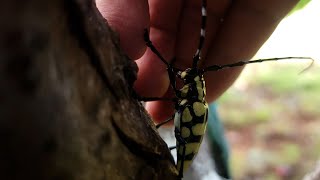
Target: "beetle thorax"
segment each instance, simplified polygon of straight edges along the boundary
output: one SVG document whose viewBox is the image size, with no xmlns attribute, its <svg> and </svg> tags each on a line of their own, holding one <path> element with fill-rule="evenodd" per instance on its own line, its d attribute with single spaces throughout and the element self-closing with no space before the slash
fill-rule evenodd
<svg viewBox="0 0 320 180">
<path fill-rule="evenodd" d="M 205 83 L 204 81 L 203 74 L 198 73 L 197 70 L 198 69 L 193 69 L 189 68 L 182 72 L 181 73 L 180 75 L 184 82 L 184 86 L 180 89 L 181 94 L 181 98 L 192 100 L 204 101 L 206 93 Z"/>
</svg>

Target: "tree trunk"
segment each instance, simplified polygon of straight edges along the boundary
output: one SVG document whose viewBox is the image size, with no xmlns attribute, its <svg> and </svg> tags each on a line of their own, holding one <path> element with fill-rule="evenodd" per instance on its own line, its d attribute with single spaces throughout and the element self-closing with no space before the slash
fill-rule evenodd
<svg viewBox="0 0 320 180">
<path fill-rule="evenodd" d="M 137 67 L 135 63 L 124 55 L 119 48 L 117 39 L 98 11 L 93 0 L 53 0 L 49 1 L 37 0 L 22 1 L 18 0 L 1 1 L 0 12 L 0 137 L 0 179 L 7 180 L 15 179 L 54 180 L 148 179 L 177 179 L 177 173 L 171 156 L 166 144 L 159 136 L 152 122 L 141 104 L 132 97 L 132 86 L 136 78 Z"/>
</svg>

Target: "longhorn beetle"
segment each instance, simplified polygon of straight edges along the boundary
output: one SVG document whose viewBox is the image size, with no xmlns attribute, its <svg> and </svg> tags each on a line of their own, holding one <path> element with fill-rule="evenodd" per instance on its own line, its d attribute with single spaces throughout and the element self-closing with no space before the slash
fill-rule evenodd
<svg viewBox="0 0 320 180">
<path fill-rule="evenodd" d="M 202 0 L 201 15 L 201 24 L 200 37 L 198 47 L 193 57 L 193 62 L 192 67 L 185 70 L 181 70 L 173 66 L 174 60 L 170 63 L 164 59 L 158 50 L 154 46 L 150 40 L 148 30 L 145 30 L 144 37 L 146 44 L 151 50 L 167 67 L 168 74 L 170 81 L 170 83 L 175 93 L 176 98 L 172 99 L 175 103 L 175 112 L 173 116 L 161 123 L 157 125 L 157 128 L 166 123 L 174 119 L 177 156 L 177 168 L 179 172 L 179 177 L 183 178 L 183 172 L 188 169 L 197 153 L 206 130 L 208 110 L 208 105 L 205 100 L 206 90 L 204 77 L 204 73 L 210 71 L 216 71 L 233 67 L 242 66 L 246 64 L 257 63 L 267 61 L 272 61 L 292 59 L 306 59 L 313 60 L 312 58 L 306 57 L 287 57 L 263 59 L 241 61 L 234 63 L 222 65 L 214 65 L 199 69 L 198 64 L 201 58 L 201 51 L 204 43 L 206 23 L 206 0 Z M 181 79 L 184 84 L 181 89 L 177 89 L 176 82 L 176 77 Z M 145 98 L 144 101 L 162 100 L 161 98 Z M 162 99 L 167 100 L 169 99 Z"/>
</svg>

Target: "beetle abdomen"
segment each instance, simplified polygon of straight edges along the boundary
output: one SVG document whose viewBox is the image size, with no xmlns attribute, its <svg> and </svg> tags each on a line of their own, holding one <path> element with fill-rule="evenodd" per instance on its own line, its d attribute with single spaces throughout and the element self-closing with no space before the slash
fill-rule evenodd
<svg viewBox="0 0 320 180">
<path fill-rule="evenodd" d="M 179 134 L 181 138 L 177 138 L 177 168 L 180 172 L 181 167 L 181 163 L 183 163 L 183 171 L 185 171 L 190 165 L 193 159 L 196 155 L 198 151 L 206 129 L 207 123 L 208 106 L 206 102 L 196 101 L 189 101 L 185 99 L 179 103 L 178 110 L 175 115 L 175 119 L 176 135 Z M 185 151 L 184 149 L 185 146 Z"/>
</svg>

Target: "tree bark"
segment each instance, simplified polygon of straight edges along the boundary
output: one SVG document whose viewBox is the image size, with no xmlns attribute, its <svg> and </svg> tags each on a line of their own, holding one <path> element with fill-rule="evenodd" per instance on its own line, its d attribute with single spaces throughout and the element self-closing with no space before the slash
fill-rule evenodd
<svg viewBox="0 0 320 180">
<path fill-rule="evenodd" d="M 132 86 L 136 78 L 137 67 L 135 63 L 127 58 L 121 51 L 116 37 L 96 8 L 94 1 L 88 0 L 53 0 L 49 1 L 37 0 L 22 1 L 12 0 L 1 2 L 0 11 L 0 136 L 0 179 L 6 180 L 17 179 L 65 180 L 138 179 L 177 179 L 177 171 L 167 146 L 158 134 L 152 122 L 141 104 L 132 97 Z"/>
</svg>

